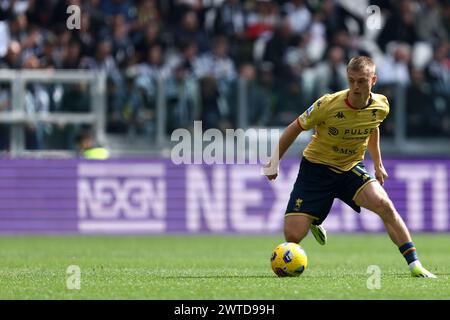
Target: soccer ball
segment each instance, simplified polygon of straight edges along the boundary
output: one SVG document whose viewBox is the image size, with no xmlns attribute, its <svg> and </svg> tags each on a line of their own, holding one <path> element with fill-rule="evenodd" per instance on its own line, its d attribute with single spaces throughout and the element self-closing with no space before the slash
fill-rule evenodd
<svg viewBox="0 0 450 320">
<path fill-rule="evenodd" d="M 307 256 L 305 251 L 299 244 L 291 242 L 286 242 L 277 246 L 274 250 L 271 257 L 271 263 L 272 269 L 278 277 L 295 277 L 301 275 L 307 267 Z"/>
</svg>

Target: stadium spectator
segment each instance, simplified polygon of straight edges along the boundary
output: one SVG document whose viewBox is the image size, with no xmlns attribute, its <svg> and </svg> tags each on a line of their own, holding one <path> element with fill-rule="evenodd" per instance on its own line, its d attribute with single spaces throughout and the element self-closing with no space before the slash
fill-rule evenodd
<svg viewBox="0 0 450 320">
<path fill-rule="evenodd" d="M 183 44 L 181 48 L 181 52 L 177 55 L 173 55 L 168 63 L 176 67 L 183 65 L 189 76 L 194 76 L 194 67 L 196 66 L 198 58 L 198 45 L 194 42 L 188 42 Z"/>
<path fill-rule="evenodd" d="M 26 88 L 25 101 L 25 109 L 27 113 L 32 115 L 38 113 L 48 113 L 50 110 L 50 100 L 49 93 L 45 84 L 37 83 L 29 83 Z M 45 124 L 33 121 L 25 123 L 25 138 L 26 148 L 30 150 L 37 150 L 43 148 L 43 144 Z M 22 67 L 25 69 L 37 69 L 41 68 L 39 60 L 35 55 L 30 55 L 25 59 Z"/>
<path fill-rule="evenodd" d="M 312 15 L 307 5 L 305 0 L 291 0 L 293 1 L 286 2 L 283 7 L 283 10 L 286 14 L 290 25 L 295 34 L 301 34 L 305 32 L 310 25 L 312 19 Z"/>
<path fill-rule="evenodd" d="M 142 74 L 136 78 L 134 77 L 132 73 L 126 74 L 124 90 L 121 90 L 120 102 L 119 106 L 120 115 L 125 122 L 127 134 L 132 137 L 136 135 L 140 135 L 144 134 L 148 136 L 153 136 L 155 129 L 155 119 L 156 97 L 155 79 L 153 79 L 151 74 Z"/>
<path fill-rule="evenodd" d="M 167 65 L 173 72 L 173 76 L 166 78 L 166 93 L 169 106 L 169 112 L 172 114 L 168 117 L 174 119 L 168 123 L 168 127 L 172 128 L 177 125 L 180 127 L 188 127 L 192 124 L 188 124 L 189 120 L 198 119 L 198 83 L 197 78 L 194 72 L 194 68 L 197 62 L 198 58 L 197 54 L 198 50 L 196 42 L 191 42 L 183 45 L 181 52 L 177 52 L 171 55 L 167 60 Z"/>
<path fill-rule="evenodd" d="M 208 36 L 204 30 L 200 26 L 197 14 L 195 11 L 187 11 L 183 16 L 179 27 L 175 29 L 174 34 L 174 42 L 177 47 L 179 47 L 188 40 L 188 42 L 195 41 L 199 48 L 199 53 L 204 53 L 210 49 L 210 41 Z"/>
<path fill-rule="evenodd" d="M 283 58 L 283 64 L 287 66 L 292 74 L 296 75 L 299 78 L 301 78 L 305 68 L 310 67 L 311 64 L 309 55 L 308 54 L 308 47 L 310 39 L 306 35 L 302 37 L 297 37 L 293 39 L 291 45 L 288 45 L 284 53 Z"/>
<path fill-rule="evenodd" d="M 323 55 L 327 45 L 326 34 L 326 27 L 324 23 L 325 16 L 320 12 L 314 15 L 309 31 L 305 33 L 304 37 L 307 44 L 306 48 L 306 52 L 308 59 L 311 63 L 315 63 L 319 62 Z"/>
<path fill-rule="evenodd" d="M 283 60 L 285 56 L 286 52 L 289 47 L 295 46 L 298 42 L 298 38 L 296 38 L 293 30 L 292 29 L 291 25 L 287 19 L 283 19 L 281 23 L 276 30 L 271 38 L 267 43 L 265 47 L 264 57 L 264 61 L 268 61 L 272 63 L 274 68 L 274 72 L 275 76 L 281 78 L 286 76 L 290 73 L 286 70 L 285 65 Z"/>
<path fill-rule="evenodd" d="M 240 0 L 225 0 L 220 8 L 216 8 L 216 17 L 213 28 L 215 34 L 221 34 L 225 36 L 229 39 L 230 51 L 230 55 L 237 65 L 252 60 L 253 43 L 246 38 L 246 13 Z"/>
<path fill-rule="evenodd" d="M 382 64 L 379 65 L 378 70 L 378 81 L 380 85 L 390 84 L 395 85 L 399 84 L 405 86 L 410 83 L 410 74 L 409 74 L 411 54 L 411 49 L 409 45 L 405 43 L 398 43 L 392 42 L 387 46 L 388 53 L 386 54 Z"/>
<path fill-rule="evenodd" d="M 192 67 L 188 60 L 185 60 L 174 67 L 174 76 L 167 79 L 166 86 L 166 97 L 168 113 L 167 120 L 167 134 L 169 134 L 178 128 L 182 127 L 187 128 L 192 126 L 194 120 L 198 120 L 199 115 L 197 110 L 199 89 L 198 84 L 192 71 Z M 185 50 L 190 51 L 190 48 Z"/>
<path fill-rule="evenodd" d="M 125 16 L 127 20 L 131 20 L 133 16 L 131 16 L 134 10 L 131 10 L 132 6 L 130 1 L 126 0 L 101 0 L 100 3 L 100 7 L 101 11 L 111 18 L 117 15 L 121 15 Z"/>
<path fill-rule="evenodd" d="M 292 121 L 292 117 L 297 117 L 300 110 L 304 109 L 305 103 L 303 92 L 301 90 L 301 84 L 298 78 L 292 76 L 285 79 L 285 85 L 279 86 L 278 91 L 278 101 L 276 109 L 275 108 L 272 121 L 272 125 L 279 126 L 284 126 L 288 124 Z"/>
<path fill-rule="evenodd" d="M 316 78 L 315 81 L 315 87 L 316 91 L 315 96 L 321 96 L 327 93 L 340 91 L 345 89 L 347 85 L 347 72 L 346 63 L 344 59 L 344 50 L 339 47 L 332 47 L 328 53 L 327 60 L 317 65 L 315 69 Z"/>
<path fill-rule="evenodd" d="M 48 34 L 46 38 L 44 39 L 43 44 L 42 51 L 38 54 L 40 66 L 43 68 L 56 69 L 62 68 L 61 61 L 60 53 L 56 47 L 56 40 L 53 34 Z"/>
<path fill-rule="evenodd" d="M 129 26 L 126 22 L 124 15 L 116 15 L 113 20 L 112 49 L 114 56 L 115 61 L 119 68 L 123 69 L 135 63 L 134 58 L 134 47 L 130 36 L 129 35 Z"/>
<path fill-rule="evenodd" d="M 140 32 L 149 24 L 155 22 L 159 22 L 161 17 L 157 4 L 155 0 L 139 0 L 136 9 L 137 13 L 136 18 L 134 22 L 131 27 L 131 30 L 135 32 Z"/>
<path fill-rule="evenodd" d="M 103 24 L 95 23 L 93 17 L 88 14 L 81 14 L 81 28 L 75 36 L 76 39 L 80 42 L 81 46 L 81 52 L 82 56 L 93 56 L 95 53 L 96 34 L 92 30 L 103 30 Z"/>
<path fill-rule="evenodd" d="M 156 45 L 166 48 L 166 43 L 162 38 L 160 25 L 156 21 L 152 21 L 147 24 L 143 30 L 144 31 L 140 33 L 136 36 L 135 45 L 136 59 L 138 63 L 144 61 L 146 54 L 151 46 Z"/>
<path fill-rule="evenodd" d="M 20 4 L 22 3 L 23 5 L 23 1 L 11 0 L 4 0 L 6 1 L 2 1 L 2 5 L 0 7 L 0 20 L 6 20 L 11 19 L 11 18 L 14 14 L 23 12 L 23 8 L 21 8 Z"/>
<path fill-rule="evenodd" d="M 280 96 L 280 92 L 279 88 L 280 84 L 277 84 L 276 78 L 274 72 L 274 68 L 273 63 L 267 61 L 262 63 L 258 66 L 257 73 L 258 79 L 257 83 L 259 88 L 260 99 L 269 105 L 264 107 L 269 115 L 268 119 L 263 117 L 263 120 L 268 120 L 267 125 L 271 126 L 276 125 L 274 122 L 274 114 L 276 114 L 279 107 Z M 254 114 L 258 112 L 259 105 L 253 105 L 249 107 L 251 109 L 250 114 Z"/>
<path fill-rule="evenodd" d="M 269 124 L 271 113 L 271 103 L 270 99 L 267 99 L 267 93 L 262 86 L 261 81 L 261 70 L 258 71 L 254 65 L 250 63 L 243 63 L 239 69 L 239 76 L 245 81 L 246 91 L 246 103 L 247 109 L 244 115 L 246 117 L 246 121 L 249 126 L 256 126 L 263 127 Z M 239 127 L 239 116 L 240 110 L 238 110 L 238 92 L 240 83 L 236 82 L 230 98 L 231 104 L 230 102 L 231 114 L 233 115 L 232 122 L 234 127 Z"/>
<path fill-rule="evenodd" d="M 103 40 L 98 43 L 96 47 L 95 56 L 91 57 L 87 56 L 82 59 L 80 63 L 80 68 L 84 69 L 95 70 L 102 70 L 106 72 L 107 76 L 115 82 L 118 87 L 120 87 L 122 83 L 122 76 L 111 53 L 112 53 L 112 46 L 111 41 L 107 40 Z"/>
<path fill-rule="evenodd" d="M 448 31 L 444 26 L 441 11 L 437 0 L 420 0 L 420 6 L 417 11 L 416 24 L 418 38 L 424 41 L 428 41 L 433 44 L 435 44 L 439 42 L 448 40 Z"/>
<path fill-rule="evenodd" d="M 450 36 L 449 31 L 450 33 L 450 1 L 445 1 L 441 3 L 441 7 L 440 10 L 442 18 L 442 25 L 447 31 L 447 35 Z"/>
<path fill-rule="evenodd" d="M 10 91 L 11 89 L 9 85 L 2 83 L 0 83 L 0 112 L 5 112 L 10 111 L 11 107 L 11 93 Z"/>
<path fill-rule="evenodd" d="M 28 25 L 27 17 L 24 13 L 19 15 L 14 15 L 10 21 L 9 24 L 9 36 L 11 40 L 13 40 L 17 41 L 22 44 L 22 46 L 26 48 L 27 47 L 31 45 L 29 30 L 27 29 Z"/>
<path fill-rule="evenodd" d="M 178 7 L 182 7 L 187 8 L 190 10 L 199 11 L 203 8 L 202 1 L 203 0 L 176 0 L 176 4 Z"/>
<path fill-rule="evenodd" d="M 388 17 L 386 22 L 379 35 L 377 40 L 380 47 L 384 52 L 388 43 L 392 41 L 406 42 L 410 45 L 419 40 L 419 38 L 415 24 L 416 20 L 414 9 L 414 2 L 410 0 L 402 0 L 397 3 L 398 6 L 392 15 Z"/>
<path fill-rule="evenodd" d="M 218 106 L 224 101 L 219 92 L 217 81 L 214 77 L 207 76 L 200 79 L 201 105 L 201 118 L 203 122 L 203 129 L 206 130 L 212 128 L 216 128 L 224 131 L 231 126 L 230 125 L 227 118 L 229 116 Z"/>
<path fill-rule="evenodd" d="M 67 47 L 64 47 L 64 49 L 62 53 L 62 59 L 61 68 L 64 69 L 76 69 L 79 67 L 81 59 L 81 45 L 77 40 L 73 39 L 69 43 Z"/>
<path fill-rule="evenodd" d="M 172 73 L 172 67 L 167 64 L 165 60 L 164 50 L 162 46 L 158 44 L 154 44 L 148 50 L 146 60 L 135 67 L 129 68 L 124 88 L 118 87 L 115 90 L 119 96 L 117 100 L 123 103 L 115 102 L 115 110 L 123 116 L 130 127 L 127 130 L 129 134 L 145 134 L 149 135 L 154 132 L 155 128 L 154 122 L 155 118 L 155 108 L 157 97 L 157 93 L 158 81 L 166 81 Z"/>
<path fill-rule="evenodd" d="M 425 67 L 426 73 L 425 73 L 427 81 L 431 84 L 433 90 L 433 94 L 439 96 L 450 97 L 450 60 L 449 56 L 450 50 L 450 45 L 448 42 L 444 42 L 437 45 L 434 51 L 432 61 Z"/>
<path fill-rule="evenodd" d="M 11 41 L 8 47 L 8 49 L 5 57 L 1 60 L 0 67 L 3 69 L 17 69 L 21 68 L 22 64 L 22 48 L 19 42 L 15 41 Z"/>
<path fill-rule="evenodd" d="M 163 48 L 160 44 L 155 44 L 148 49 L 147 54 L 147 58 L 145 62 L 139 65 L 139 75 L 149 77 L 153 81 L 160 77 L 166 79 L 170 76 L 171 72 L 171 68 L 165 61 L 165 53 Z"/>
<path fill-rule="evenodd" d="M 10 86 L 0 82 L 0 113 L 5 112 L 9 112 L 11 109 L 11 90 Z M 0 123 L 0 150 L 9 150 L 10 130 L 10 125 Z"/>
<path fill-rule="evenodd" d="M 324 56 L 325 58 L 327 55 L 327 51 L 332 47 L 336 46 L 340 47 L 344 50 L 345 56 L 344 60 L 349 61 L 353 57 L 359 55 L 372 56 L 375 52 L 370 51 L 364 46 L 363 42 L 359 41 L 359 39 L 351 36 L 349 32 L 345 30 L 341 30 L 334 33 L 331 39 L 328 43 L 329 45 Z"/>
<path fill-rule="evenodd" d="M 245 18 L 246 16 L 242 5 L 239 0 L 225 0 L 223 4 L 217 11 L 217 18 L 215 21 L 216 26 L 215 28 L 216 32 L 219 31 L 225 35 L 229 38 L 235 37 L 240 39 L 244 38 L 245 34 Z"/>
<path fill-rule="evenodd" d="M 436 134 L 442 134 L 446 136 L 450 136 L 450 57 L 449 59 L 450 45 L 448 42 L 442 42 L 437 47 L 434 52 L 433 60 L 426 66 L 425 71 L 426 78 L 432 87 L 434 111 L 433 114 L 438 117 L 436 122 L 439 126 Z"/>
<path fill-rule="evenodd" d="M 326 30 L 326 34 L 328 42 L 331 41 L 335 33 L 342 31 L 349 32 L 349 25 L 348 21 L 354 22 L 358 25 L 359 29 L 358 35 L 362 34 L 364 23 L 362 17 L 356 15 L 345 8 L 341 3 L 342 1 L 328 0 L 324 0 L 320 2 L 321 4 L 316 13 L 324 14 L 324 23 Z M 358 7 L 358 3 L 350 2 L 352 6 L 352 4 L 356 7 Z M 360 5 L 364 3 L 361 0 Z"/>
<path fill-rule="evenodd" d="M 228 53 L 229 47 L 228 41 L 224 36 L 219 36 L 214 39 L 213 48 L 211 52 L 207 52 L 202 55 L 195 61 L 194 70 L 197 77 L 201 78 L 207 76 L 211 76 L 217 79 L 222 80 L 229 82 L 233 81 L 236 77 L 236 73 L 235 66 L 233 60 L 229 57 Z"/>
<path fill-rule="evenodd" d="M 81 29 L 79 32 L 84 33 L 91 30 L 87 29 L 85 24 L 83 24 L 83 19 L 89 19 L 89 27 L 92 27 L 92 30 L 102 30 L 105 26 L 107 19 L 105 12 L 102 11 L 100 6 L 101 0 L 88 0 L 83 2 L 82 10 L 84 14 L 82 14 L 81 19 L 82 19 L 81 24 L 82 24 Z"/>
<path fill-rule="evenodd" d="M 122 134 L 129 132 L 130 128 L 129 127 L 129 113 L 127 113 L 126 102 L 126 90 L 120 89 L 115 84 L 111 79 L 107 79 L 107 88 L 106 92 L 107 108 L 107 113 L 106 117 L 107 123 L 107 132 L 111 133 L 115 133 Z M 125 78 L 125 82 L 129 87 L 129 78 L 127 75 Z"/>
<path fill-rule="evenodd" d="M 256 7 L 247 14 L 246 29 L 246 35 L 249 40 L 254 40 L 265 34 L 271 33 L 275 30 L 280 19 L 279 8 L 278 4 L 269 0 L 257 0 Z"/>
<path fill-rule="evenodd" d="M 107 88 L 108 130 L 124 133 L 137 132 L 154 132 L 156 97 L 157 88 L 155 79 L 160 76 L 164 79 L 166 101 L 168 110 L 168 127 L 187 126 L 192 119 L 205 116 L 209 123 L 218 123 L 216 116 L 224 116 L 226 121 L 237 124 L 236 119 L 229 119 L 238 93 L 238 75 L 248 82 L 248 96 L 249 124 L 263 125 L 275 121 L 277 112 L 289 107 L 289 103 L 303 98 L 302 107 L 309 104 L 314 91 L 338 90 L 343 80 L 338 68 L 330 67 L 342 50 L 344 62 L 356 55 L 369 55 L 385 63 L 379 63 L 379 87 L 387 94 L 395 94 L 391 84 L 400 83 L 420 89 L 416 82 L 411 84 L 409 67 L 418 67 L 416 56 L 405 52 L 414 49 L 419 40 L 435 49 L 432 61 L 422 58 L 421 71 L 415 70 L 416 76 L 421 72 L 437 99 L 432 103 L 440 117 L 439 132 L 445 132 L 450 96 L 450 78 L 448 38 L 450 27 L 450 2 L 433 0 L 371 0 L 366 3 L 380 5 L 385 23 L 380 31 L 371 35 L 364 34 L 363 22 L 357 10 L 361 5 L 349 6 L 350 1 L 315 0 L 227 0 L 211 1 L 189 0 L 73 0 L 51 1 L 13 1 L 3 0 L 0 7 L 0 68 L 18 69 L 23 67 L 104 70 L 108 76 Z M 86 102 L 87 88 L 57 85 L 44 87 L 49 99 L 49 111 L 80 111 L 82 103 Z M 81 30 L 66 30 L 67 5 L 81 5 Z M 29 93 L 34 101 L 44 96 L 33 88 Z M 392 52 L 390 42 L 406 43 Z M 298 93 L 299 97 L 283 103 L 284 98 Z M 205 108 L 199 107 L 202 100 L 207 102 Z M 391 120 L 387 119 L 382 126 L 389 126 Z M 258 115 L 259 105 L 264 110 Z M 264 89 L 273 90 L 265 94 Z"/>
<path fill-rule="evenodd" d="M 222 110 L 222 114 L 229 114 L 229 102 L 233 81 L 236 79 L 237 75 L 233 60 L 228 55 L 228 41 L 224 36 L 219 36 L 214 39 L 213 50 L 210 52 L 205 53 L 195 60 L 194 69 L 194 74 L 200 79 L 204 78 L 208 79 L 210 77 L 214 78 L 218 96 L 217 99 L 221 102 Z M 209 118 L 208 122 L 212 123 L 214 121 L 212 114 L 217 114 L 215 111 L 205 113 Z M 211 81 L 208 80 L 203 88 L 212 88 Z M 208 105 L 211 105 L 209 98 L 213 95 L 208 93 L 206 94 L 206 101 L 208 101 Z M 216 107 L 211 107 L 210 110 L 215 110 Z"/>
<path fill-rule="evenodd" d="M 408 87 L 406 96 L 407 102 L 406 101 L 407 111 L 407 135 L 410 137 L 429 137 L 436 134 L 435 124 L 440 122 L 438 118 L 437 120 L 435 112 L 430 112 L 430 107 L 426 108 L 423 106 L 429 106 L 433 98 L 432 92 L 430 84 L 426 82 L 425 76 L 423 70 L 419 69 L 413 69 L 411 72 L 411 86 Z"/>
<path fill-rule="evenodd" d="M 116 73 L 117 69 L 116 63 L 114 59 L 111 55 L 112 47 L 110 40 L 102 40 L 97 44 L 96 48 L 95 57 L 85 57 L 81 62 L 81 67 L 84 68 L 94 70 L 104 70 L 109 74 Z"/>
</svg>

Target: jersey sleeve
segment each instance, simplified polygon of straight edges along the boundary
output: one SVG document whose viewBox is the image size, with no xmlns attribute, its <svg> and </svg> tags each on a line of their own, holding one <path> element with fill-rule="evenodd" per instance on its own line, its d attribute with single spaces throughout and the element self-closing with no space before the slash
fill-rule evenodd
<svg viewBox="0 0 450 320">
<path fill-rule="evenodd" d="M 297 118 L 297 121 L 303 130 L 309 130 L 315 127 L 319 123 L 321 122 L 321 119 L 324 114 L 324 110 L 326 106 L 327 102 L 327 95 L 322 97 L 315 102 L 302 114 Z"/>
<path fill-rule="evenodd" d="M 389 102 L 387 98 L 388 97 L 383 96 L 383 100 L 382 98 L 383 104 L 383 116 L 382 121 L 384 121 L 388 115 L 390 111 L 390 107 Z"/>
</svg>

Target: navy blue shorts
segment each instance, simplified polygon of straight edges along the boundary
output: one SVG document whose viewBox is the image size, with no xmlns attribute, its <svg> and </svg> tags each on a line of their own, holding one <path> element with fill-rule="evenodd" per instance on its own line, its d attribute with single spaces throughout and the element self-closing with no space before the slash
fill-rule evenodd
<svg viewBox="0 0 450 320">
<path fill-rule="evenodd" d="M 354 199 L 362 188 L 371 181 L 376 180 L 371 174 L 367 172 L 363 163 L 359 163 L 349 171 L 343 171 L 321 164 L 312 163 L 303 156 L 297 178 L 292 191 L 285 215 L 304 215 L 309 216 L 314 219 L 313 224 L 319 225 L 326 219 L 335 198 L 340 199 L 359 213 L 361 209 L 354 201 Z"/>
</svg>

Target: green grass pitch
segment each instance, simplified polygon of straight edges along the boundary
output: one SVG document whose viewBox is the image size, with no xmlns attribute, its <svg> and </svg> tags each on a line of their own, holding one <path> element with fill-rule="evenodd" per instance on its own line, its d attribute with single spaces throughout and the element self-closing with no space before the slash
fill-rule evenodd
<svg viewBox="0 0 450 320">
<path fill-rule="evenodd" d="M 438 279 L 411 278 L 405 261 L 386 235 L 343 235 L 329 234 L 329 243 L 323 247 L 317 244 L 311 235 L 301 243 L 309 257 L 309 265 L 304 274 L 297 278 L 277 278 L 270 269 L 270 256 L 273 248 L 283 241 L 281 236 L 203 236 L 90 237 L 0 237 L 0 299 L 232 299 L 450 299 L 450 235 L 435 235 L 421 234 L 414 237 L 419 256 L 426 267 L 438 275 Z M 78 265 L 81 269 L 81 290 L 67 290 L 66 285 L 67 277 L 66 270 L 69 265 Z M 378 265 L 381 270 L 381 288 L 372 290 L 367 289 L 368 265 Z"/>
</svg>

